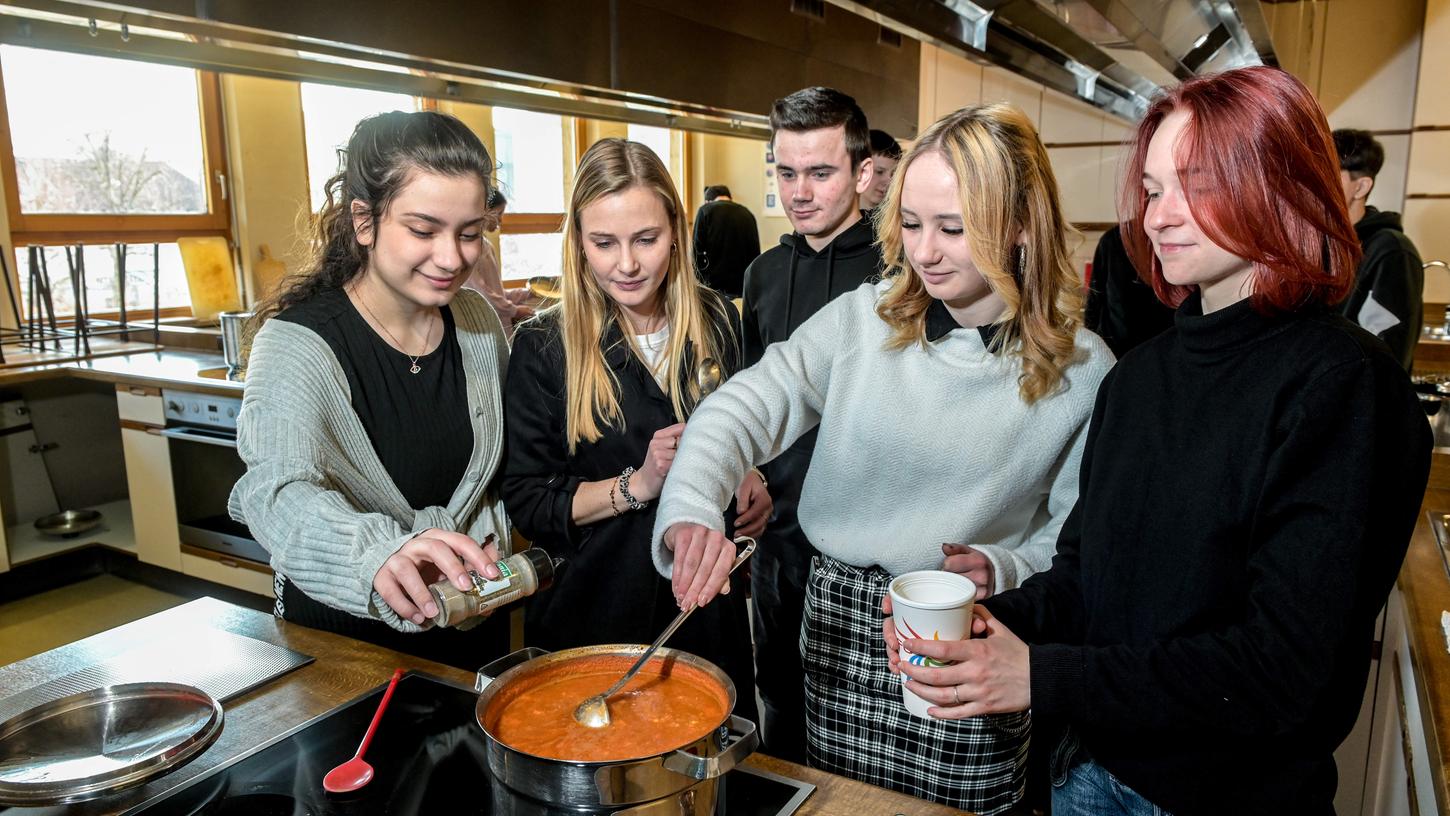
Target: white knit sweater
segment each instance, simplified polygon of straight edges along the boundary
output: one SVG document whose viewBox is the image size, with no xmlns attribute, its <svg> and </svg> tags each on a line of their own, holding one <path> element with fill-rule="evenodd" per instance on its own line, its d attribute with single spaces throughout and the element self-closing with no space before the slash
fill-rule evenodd
<svg viewBox="0 0 1450 816">
<path fill-rule="evenodd" d="M 653 537 L 656 566 L 668 577 L 674 558 L 661 539 L 668 526 L 688 521 L 723 531 L 722 508 L 751 465 L 769 461 L 819 422 L 820 431 L 798 510 L 802 530 L 822 553 L 857 566 L 878 565 L 892 574 L 941 567 L 944 542 L 970 544 L 994 563 L 997 592 L 1006 591 L 1050 564 L 1060 527 L 1077 499 L 1079 461 L 1098 385 L 1114 360 L 1098 336 L 1081 330 L 1076 337 L 1077 355 L 1060 390 L 1027 406 L 1019 396 L 1020 357 L 988 352 L 977 329 L 956 329 L 924 349 L 884 350 L 890 328 L 874 313 L 877 300 L 889 284 L 882 281 L 837 298 L 800 327 L 788 341 L 772 345 L 758 364 L 736 375 L 702 403 L 690 419 L 662 493 Z"/>
</svg>

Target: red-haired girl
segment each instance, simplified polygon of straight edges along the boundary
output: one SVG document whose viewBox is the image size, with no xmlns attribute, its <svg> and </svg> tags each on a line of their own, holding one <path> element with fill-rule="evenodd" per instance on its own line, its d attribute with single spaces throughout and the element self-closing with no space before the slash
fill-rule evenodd
<svg viewBox="0 0 1450 816">
<path fill-rule="evenodd" d="M 1331 813 L 1337 779 L 1332 753 L 1356 720 L 1369 664 L 1373 623 L 1399 570 L 1426 482 L 1431 441 L 1404 372 L 1384 345 L 1332 309 L 1351 288 L 1359 250 L 1338 183 L 1336 156 L 1324 115 L 1303 84 L 1280 70 L 1255 67 L 1187 80 L 1154 103 L 1138 128 L 1124 184 L 1122 228 L 1135 264 L 1164 301 L 1178 306 L 1174 327 L 1126 355 L 1101 384 L 1082 460 L 1079 501 L 1063 527 L 1051 569 L 980 605 L 977 639 L 948 643 L 903 641 L 912 652 L 959 663 L 941 669 L 898 665 L 912 689 L 952 717 L 1032 709 L 1039 724 L 1058 720 L 1068 727 L 1054 755 L 1053 813 Z M 898 644 L 888 623 L 888 648 Z"/>
</svg>

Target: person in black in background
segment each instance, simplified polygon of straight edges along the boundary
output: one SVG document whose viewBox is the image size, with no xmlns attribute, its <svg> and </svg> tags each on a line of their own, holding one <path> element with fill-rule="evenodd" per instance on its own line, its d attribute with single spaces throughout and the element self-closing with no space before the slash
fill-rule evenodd
<svg viewBox="0 0 1450 816">
<path fill-rule="evenodd" d="M 1085 307 L 1084 325 L 1104 340 L 1117 358 L 1121 358 L 1132 348 L 1162 332 L 1173 324 L 1174 310 L 1161 302 L 1150 286 L 1139 277 L 1126 252 L 1119 225 L 1115 225 L 1100 237 L 1094 256 Z"/>
<path fill-rule="evenodd" d="M 1400 213 L 1382 211 L 1366 204 L 1384 160 L 1383 147 L 1367 130 L 1342 129 L 1332 132 L 1339 161 L 1341 182 L 1352 220 L 1364 254 L 1357 271 L 1355 288 L 1343 305 L 1343 314 L 1383 340 L 1408 372 L 1411 368 L 1414 352 L 1423 324 L 1423 264 L 1417 249 L 1403 232 Z"/>
<path fill-rule="evenodd" d="M 704 283 L 728 298 L 736 298 L 742 295 L 744 271 L 760 253 L 760 240 L 755 218 L 749 209 L 733 201 L 729 188 L 724 185 L 712 185 L 705 188 L 704 195 L 706 203 L 697 211 L 693 227 L 693 250 L 696 270 Z"/>
<path fill-rule="evenodd" d="M 866 117 L 853 98 L 835 89 L 811 86 L 776 101 L 769 117 L 781 200 L 794 230 L 753 262 L 745 273 L 742 322 L 743 364 L 748 367 L 759 361 L 768 345 L 788 339 L 792 332 L 832 299 L 880 276 L 882 264 L 870 220 L 863 217 L 858 200 L 874 175 Z M 812 430 L 764 468 L 776 509 L 751 564 L 754 633 L 758 687 L 762 700 L 762 750 L 770 755 L 804 764 L 805 760 L 804 677 L 799 646 L 806 581 L 815 551 L 798 525 L 796 511 L 816 436 Z"/>
<path fill-rule="evenodd" d="M 861 196 L 861 205 L 864 210 L 874 213 L 885 198 L 896 168 L 904 153 L 898 142 L 889 134 L 881 130 L 871 129 L 869 133 L 871 155 L 873 162 L 873 171 L 870 183 Z"/>
</svg>

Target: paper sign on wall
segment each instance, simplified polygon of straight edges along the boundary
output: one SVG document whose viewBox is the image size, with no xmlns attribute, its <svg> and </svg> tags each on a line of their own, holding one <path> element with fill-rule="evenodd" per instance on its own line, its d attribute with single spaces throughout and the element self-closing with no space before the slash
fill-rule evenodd
<svg viewBox="0 0 1450 816">
<path fill-rule="evenodd" d="M 763 210 L 765 216 L 785 217 L 785 212 L 780 200 L 775 157 L 771 148 L 768 143 L 765 147 L 765 180 Z"/>
</svg>

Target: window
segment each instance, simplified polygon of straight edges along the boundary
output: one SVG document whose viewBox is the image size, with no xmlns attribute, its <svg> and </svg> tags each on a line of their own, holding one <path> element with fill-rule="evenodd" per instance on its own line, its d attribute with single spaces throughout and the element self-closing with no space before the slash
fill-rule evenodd
<svg viewBox="0 0 1450 816">
<path fill-rule="evenodd" d="M 504 234 L 500 236 L 501 269 L 505 280 L 524 280 L 538 276 L 559 276 L 562 272 L 563 232 L 557 231 L 550 233 L 516 234 Z"/>
<path fill-rule="evenodd" d="M 671 131 L 666 128 L 643 125 L 629 124 L 627 128 L 627 138 L 631 141 L 642 143 L 651 149 L 661 160 L 667 168 L 671 168 Z"/>
<path fill-rule="evenodd" d="M 230 228 L 222 185 L 224 167 L 216 76 L 179 67 L 5 45 L 0 47 L 5 127 L 0 129 L 0 147 L 16 244 L 172 240 L 183 234 L 226 235 Z"/>
<path fill-rule="evenodd" d="M 396 110 L 412 111 L 418 108 L 415 98 L 409 95 L 303 82 L 301 91 L 311 206 L 314 213 L 321 208 L 325 199 L 324 187 L 327 181 L 341 170 L 339 150 L 345 147 L 358 123 L 369 116 Z"/>
<path fill-rule="evenodd" d="M 564 122 L 561 116 L 503 108 L 493 108 L 498 183 L 509 200 L 508 210 L 509 214 L 562 214 L 565 208 L 564 193 Z"/>
<path fill-rule="evenodd" d="M 555 276 L 561 274 L 562 228 L 565 206 L 565 162 L 568 155 L 566 133 L 572 133 L 572 127 L 561 116 L 495 107 L 492 112 L 498 181 L 509 202 L 503 221 L 500 239 L 500 265 L 504 281 L 520 281 L 536 276 Z"/>
</svg>

